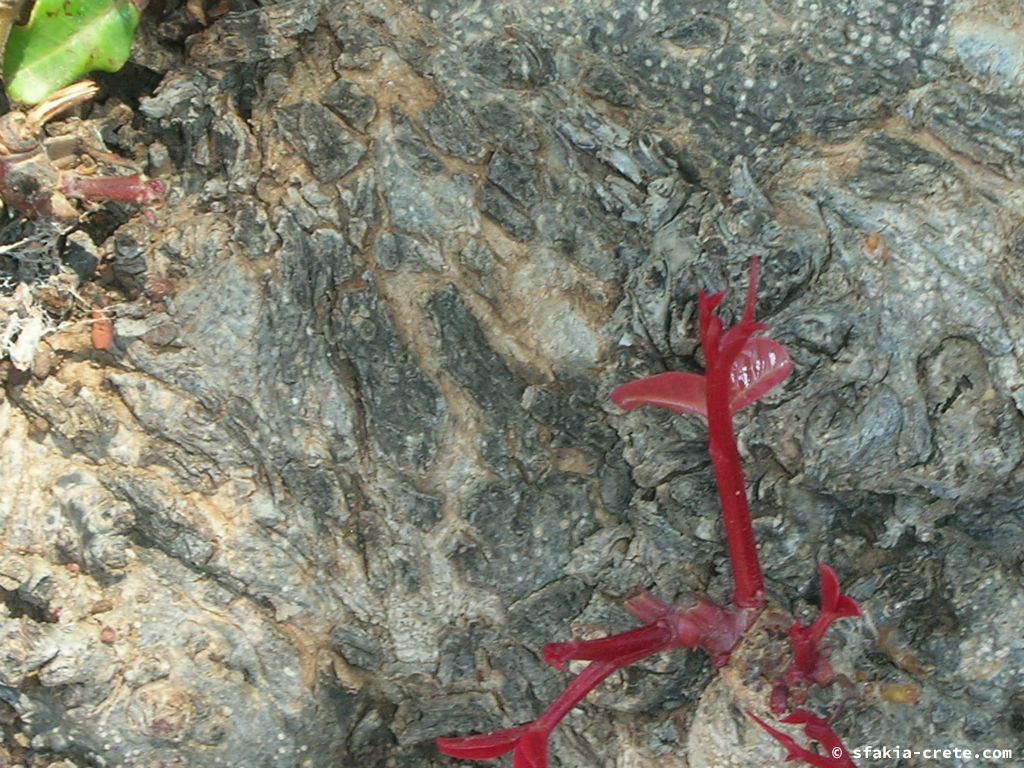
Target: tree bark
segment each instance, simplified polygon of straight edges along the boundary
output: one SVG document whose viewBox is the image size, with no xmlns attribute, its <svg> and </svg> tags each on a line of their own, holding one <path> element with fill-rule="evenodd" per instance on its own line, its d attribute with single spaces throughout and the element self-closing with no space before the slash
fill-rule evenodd
<svg viewBox="0 0 1024 768">
<path fill-rule="evenodd" d="M 750 256 L 763 259 L 758 314 L 792 353 L 796 372 L 781 390 L 736 417 L 769 596 L 798 615 L 812 615 L 819 562 L 831 563 L 866 613 L 833 629 L 833 666 L 847 678 L 810 703 L 854 746 L 1020 748 L 1024 718 L 1021 518 L 1024 156 L 1020 11 L 969 2 L 808 4 L 777 0 L 721 3 L 325 2 L 238 3 L 203 29 L 148 18 L 132 72 L 160 77 L 138 103 L 130 141 L 167 148 L 167 197 L 155 223 L 135 215 L 98 244 L 115 324 L 114 349 L 68 351 L 51 335 L 51 365 L 23 372 L 7 365 L 1 413 L 0 691 L 12 756 L 93 766 L 444 766 L 431 740 L 530 721 L 567 682 L 540 659 L 542 644 L 632 627 L 620 601 L 641 586 L 669 601 L 699 590 L 724 601 L 732 590 L 702 423 L 661 412 L 620 413 L 607 394 L 627 379 L 665 370 L 698 370 L 696 291 L 731 289 L 725 308 L 740 313 Z M 556 732 L 554 758 L 566 765 L 706 765 L 687 729 L 715 673 L 705 657 L 677 652 L 610 681 Z M 728 721 L 729 702 L 704 702 Z"/>
</svg>

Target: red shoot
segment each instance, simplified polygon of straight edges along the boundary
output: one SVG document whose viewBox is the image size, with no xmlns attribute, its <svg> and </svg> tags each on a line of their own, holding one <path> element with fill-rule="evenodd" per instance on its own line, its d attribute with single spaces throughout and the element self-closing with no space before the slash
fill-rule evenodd
<svg viewBox="0 0 1024 768">
<path fill-rule="evenodd" d="M 664 373 L 623 385 L 612 393 L 612 400 L 628 411 L 645 404 L 665 407 L 676 412 L 704 415 L 708 419 L 709 446 L 722 508 L 735 585 L 734 602 L 738 608 L 762 607 L 764 600 L 764 582 L 758 557 L 741 464 L 732 421 L 735 412 L 765 395 L 789 375 L 792 365 L 787 350 L 778 342 L 753 335 L 767 327 L 753 320 L 759 263 L 756 257 L 752 262 L 746 305 L 740 322 L 726 330 L 716 312 L 726 293 L 699 294 L 700 335 L 707 368 L 705 376 L 689 373 Z"/>
<path fill-rule="evenodd" d="M 64 192 L 68 197 L 89 201 L 107 201 L 131 203 L 143 206 L 150 205 L 161 197 L 165 190 L 163 183 L 154 179 L 148 179 L 138 174 L 126 176 L 101 176 L 85 175 L 72 172 L 65 172 L 62 177 Z"/>
<path fill-rule="evenodd" d="M 819 566 L 821 578 L 821 607 L 818 616 L 810 627 L 804 627 L 802 622 L 798 620 L 789 630 L 794 652 L 794 663 L 797 669 L 809 676 L 814 674 L 823 658 L 819 645 L 824 635 L 833 622 L 840 618 L 861 616 L 861 611 L 855 600 L 847 595 L 841 593 L 838 578 L 833 569 L 823 564 Z"/>
<path fill-rule="evenodd" d="M 808 628 L 798 619 L 788 630 L 793 650 L 793 664 L 774 682 L 770 702 L 771 709 L 776 715 L 785 712 L 793 705 L 801 705 L 806 698 L 806 684 L 828 685 L 833 676 L 828 653 L 819 646 L 830 625 L 839 618 L 861 616 L 861 610 L 853 598 L 841 593 L 837 575 L 829 566 L 823 564 L 819 567 L 821 578 L 821 607 L 817 618 Z"/>
<path fill-rule="evenodd" d="M 815 768 L 856 768 L 845 747 L 828 722 L 807 710 L 797 709 L 780 722 L 791 724 L 803 724 L 806 735 L 813 741 L 820 743 L 828 754 L 822 755 L 798 744 L 793 737 L 771 726 L 748 709 L 747 714 L 787 750 L 787 761 L 798 760 Z"/>
<path fill-rule="evenodd" d="M 703 416 L 708 420 L 709 448 L 722 507 L 735 586 L 732 606 L 723 607 L 701 597 L 690 608 L 678 608 L 642 591 L 627 601 L 625 606 L 645 626 L 607 638 L 547 644 L 543 652 L 547 663 L 563 671 L 569 660 L 590 662 L 549 708 L 532 723 L 487 734 L 436 740 L 440 750 L 449 756 L 469 760 L 487 760 L 512 752 L 514 768 L 547 768 L 548 742 L 552 730 L 590 692 L 614 672 L 663 650 L 679 647 L 704 649 L 721 668 L 764 607 L 764 587 L 732 418 L 736 412 L 764 396 L 789 376 L 792 366 L 787 350 L 778 342 L 755 334 L 766 327 L 753 319 L 759 262 L 753 259 L 745 310 L 739 322 L 727 330 L 716 312 L 726 294 L 699 295 L 700 336 L 706 362 L 706 374 L 667 372 L 626 384 L 613 391 L 612 400 L 626 410 L 650 404 L 679 413 Z M 824 634 L 836 619 L 861 614 L 856 602 L 840 590 L 837 577 L 830 567 L 821 565 L 822 601 L 820 614 L 808 628 L 798 621 L 789 629 L 794 661 L 774 682 L 768 704 L 775 713 L 791 712 L 782 722 L 803 725 L 806 735 L 829 751 L 827 756 L 798 745 L 794 738 L 748 712 L 754 720 L 788 750 L 788 758 L 819 768 L 855 768 L 828 722 L 802 709 L 792 709 L 806 699 L 808 684 L 827 684 L 832 676 L 827 654 L 819 647 Z"/>
</svg>

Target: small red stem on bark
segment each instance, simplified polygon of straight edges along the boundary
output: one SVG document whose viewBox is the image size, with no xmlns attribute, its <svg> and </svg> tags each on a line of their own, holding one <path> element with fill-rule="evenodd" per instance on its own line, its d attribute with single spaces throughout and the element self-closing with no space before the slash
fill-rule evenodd
<svg viewBox="0 0 1024 768">
<path fill-rule="evenodd" d="M 756 294 L 758 261 L 755 257 L 752 264 L 750 286 L 743 318 L 738 325 L 721 335 L 721 321 L 712 313 L 721 301 L 720 294 L 701 298 L 701 317 L 702 343 L 707 365 L 707 409 L 709 445 L 723 516 L 735 585 L 733 600 L 738 608 L 756 608 L 764 605 L 764 584 L 745 487 L 745 482 L 732 419 L 730 383 L 730 373 L 732 365 L 747 339 L 760 327 L 753 319 L 753 298 Z"/>
<path fill-rule="evenodd" d="M 67 196 L 89 201 L 96 200 L 133 203 L 139 205 L 149 205 L 161 197 L 165 191 L 163 183 L 154 179 L 148 179 L 138 174 L 126 176 L 90 176 L 69 172 L 64 175 L 64 191 Z"/>
</svg>

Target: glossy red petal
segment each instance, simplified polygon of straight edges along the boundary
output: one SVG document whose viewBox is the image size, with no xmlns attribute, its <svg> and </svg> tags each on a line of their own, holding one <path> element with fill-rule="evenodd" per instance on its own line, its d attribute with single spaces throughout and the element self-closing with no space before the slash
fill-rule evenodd
<svg viewBox="0 0 1024 768">
<path fill-rule="evenodd" d="M 820 607 L 822 612 L 830 612 L 834 611 L 839 599 L 841 592 L 838 577 L 833 569 L 829 566 L 825 564 L 819 564 L 819 570 L 821 581 L 821 603 Z"/>
<path fill-rule="evenodd" d="M 863 615 L 859 605 L 855 600 L 847 595 L 840 595 L 835 611 L 837 618 L 842 617 L 857 617 Z"/>
<path fill-rule="evenodd" d="M 730 369 L 730 408 L 734 413 L 760 399 L 786 379 L 792 371 L 793 366 L 788 352 L 782 344 L 769 338 L 757 336 L 749 339 L 737 356 Z"/>
<path fill-rule="evenodd" d="M 668 409 L 677 413 L 685 413 L 706 416 L 706 384 L 704 375 L 682 372 L 666 372 L 627 383 L 615 389 L 611 395 L 612 401 L 625 410 L 630 411 L 642 405 L 652 405 Z"/>
<path fill-rule="evenodd" d="M 819 568 L 822 583 L 821 594 L 821 612 L 831 614 L 834 619 L 845 617 L 854 617 L 862 615 L 860 608 L 854 599 L 842 593 L 837 575 L 829 565 L 821 564 Z"/>
<path fill-rule="evenodd" d="M 529 731 L 529 726 L 521 726 L 498 731 L 492 733 L 461 737 L 437 738 L 436 743 L 439 750 L 449 756 L 461 759 L 472 760 L 483 760 L 495 758 L 512 751 L 520 740 Z"/>
</svg>

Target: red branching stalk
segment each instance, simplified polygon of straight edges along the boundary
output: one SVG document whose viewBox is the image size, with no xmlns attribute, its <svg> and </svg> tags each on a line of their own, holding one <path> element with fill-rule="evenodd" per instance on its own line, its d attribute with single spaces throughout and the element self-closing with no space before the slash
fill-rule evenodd
<svg viewBox="0 0 1024 768">
<path fill-rule="evenodd" d="M 774 714 L 781 714 L 794 705 L 803 704 L 807 685 L 828 685 L 832 680 L 834 674 L 829 661 L 829 651 L 821 648 L 821 642 L 826 632 L 835 621 L 841 618 L 861 616 L 861 611 L 855 600 L 841 591 L 837 575 L 831 567 L 822 563 L 819 567 L 821 582 L 821 608 L 815 621 L 807 628 L 799 619 L 789 628 L 788 633 L 793 649 L 793 663 L 774 681 L 770 705 Z"/>
<path fill-rule="evenodd" d="M 544 659 L 555 668 L 564 669 L 567 660 L 610 661 L 621 664 L 622 659 L 640 654 L 642 658 L 655 652 L 676 647 L 705 649 L 719 667 L 727 663 L 729 654 L 756 618 L 758 611 L 754 609 L 736 609 L 723 607 L 701 597 L 694 607 L 683 609 L 664 602 L 644 590 L 626 601 L 626 607 L 632 614 L 645 623 L 643 627 L 613 636 L 592 640 L 548 644 L 544 649 Z"/>
<path fill-rule="evenodd" d="M 770 339 L 753 335 L 767 327 L 753 318 L 760 262 L 754 258 L 745 306 L 740 322 L 726 330 L 716 312 L 726 293 L 699 294 L 700 337 L 706 365 L 706 375 L 678 372 L 662 373 L 621 386 L 612 395 L 612 400 L 628 411 L 643 405 L 653 405 L 679 412 L 706 416 L 708 423 L 709 447 L 721 504 L 734 580 L 733 602 L 739 609 L 760 608 L 764 603 L 764 586 L 733 422 L 734 413 L 764 396 L 788 376 L 792 368 L 788 353 L 782 345 Z"/>
<path fill-rule="evenodd" d="M 663 602 L 646 592 L 642 592 L 626 603 L 632 613 L 647 622 L 645 626 L 618 635 L 592 640 L 548 644 L 544 649 L 544 659 L 553 667 L 564 670 L 569 660 L 590 661 L 587 666 L 539 718 L 527 725 L 476 736 L 438 739 L 437 744 L 442 752 L 453 757 L 474 760 L 490 759 L 514 751 L 514 767 L 519 768 L 545 768 L 547 764 L 548 740 L 553 729 L 590 692 L 614 672 L 659 652 L 673 647 L 706 648 L 720 667 L 728 658 L 728 654 L 755 618 L 756 612 L 724 608 L 702 599 L 692 609 L 682 610 Z"/>
<path fill-rule="evenodd" d="M 705 649 L 718 667 L 723 665 L 762 610 L 765 602 L 764 586 L 733 422 L 734 413 L 764 396 L 787 377 L 792 367 L 786 347 L 768 338 L 754 335 L 766 327 L 753 319 L 759 263 L 754 258 L 743 318 L 727 331 L 716 313 L 726 294 L 699 295 L 700 332 L 707 373 L 665 372 L 622 385 L 612 393 L 612 400 L 627 411 L 648 404 L 707 418 L 710 451 L 722 509 L 734 579 L 733 606 L 722 607 L 703 597 L 689 608 L 674 607 L 643 590 L 626 602 L 626 607 L 644 626 L 624 633 L 599 639 L 547 644 L 542 654 L 549 665 L 564 671 L 569 660 L 589 662 L 550 707 L 532 723 L 488 734 L 436 740 L 440 750 L 453 757 L 479 761 L 514 752 L 514 768 L 546 768 L 551 730 L 590 692 L 614 672 L 661 651 L 680 647 Z M 827 653 L 819 647 L 824 634 L 836 619 L 861 613 L 855 601 L 840 591 L 837 577 L 830 567 L 821 565 L 822 607 L 816 620 L 807 628 L 799 620 L 789 629 L 794 661 L 773 683 L 769 704 L 775 714 L 791 713 L 781 722 L 803 725 L 806 735 L 830 752 L 825 756 L 797 744 L 793 738 L 748 711 L 749 716 L 787 749 L 789 759 L 824 768 L 855 768 L 828 722 L 798 707 L 806 697 L 807 685 L 828 683 L 832 676 Z"/>
<path fill-rule="evenodd" d="M 803 673 L 811 675 L 819 665 L 822 655 L 819 647 L 821 641 L 828 629 L 835 620 L 846 617 L 856 617 L 862 615 L 860 608 L 854 599 L 847 595 L 841 593 L 838 578 L 833 569 L 827 565 L 819 565 L 821 580 L 821 606 L 818 616 L 810 627 L 804 627 L 802 621 L 797 621 L 788 632 L 792 642 L 794 653 L 794 664 Z"/>
<path fill-rule="evenodd" d="M 671 625 L 675 634 L 674 647 L 701 648 L 708 652 L 717 667 L 721 667 L 728 662 L 729 654 L 756 619 L 760 609 L 739 609 L 719 606 L 705 597 L 698 597 L 696 606 L 683 609 L 661 601 L 646 590 L 641 590 L 638 594 L 628 599 L 624 605 L 636 618 L 647 623 L 665 618 Z"/>
<path fill-rule="evenodd" d="M 611 661 L 593 661 L 581 672 L 539 718 L 526 725 L 482 735 L 437 739 L 437 746 L 443 753 L 453 757 L 470 760 L 486 760 L 514 751 L 514 768 L 548 768 L 548 742 L 551 733 L 558 723 L 594 689 L 618 669 L 634 663 L 658 651 L 662 648 L 651 646 Z"/>
</svg>

